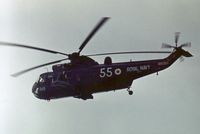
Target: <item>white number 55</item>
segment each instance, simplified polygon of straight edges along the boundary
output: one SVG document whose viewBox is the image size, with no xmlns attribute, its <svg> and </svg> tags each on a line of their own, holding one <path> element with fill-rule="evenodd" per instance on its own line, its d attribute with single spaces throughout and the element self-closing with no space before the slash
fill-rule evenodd
<svg viewBox="0 0 200 134">
<path fill-rule="evenodd" d="M 110 67 L 106 68 L 101 68 L 100 71 L 100 75 L 98 75 L 102 78 L 106 76 L 107 77 L 111 77 L 112 75 L 112 68 Z"/>
</svg>

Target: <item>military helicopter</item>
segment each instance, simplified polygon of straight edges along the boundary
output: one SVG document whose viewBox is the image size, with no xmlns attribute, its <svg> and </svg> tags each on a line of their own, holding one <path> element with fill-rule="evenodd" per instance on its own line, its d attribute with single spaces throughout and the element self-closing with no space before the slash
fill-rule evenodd
<svg viewBox="0 0 200 134">
<path fill-rule="evenodd" d="M 37 50 L 45 52 L 67 56 L 67 58 L 47 63 L 29 68 L 14 74 L 12 76 L 16 77 L 33 70 L 39 68 L 49 65 L 56 64 L 52 66 L 52 72 L 48 72 L 44 73 L 39 76 L 39 80 L 35 82 L 32 88 L 32 92 L 37 98 L 47 100 L 60 98 L 67 97 L 73 97 L 85 100 L 88 99 L 93 99 L 93 94 L 96 93 L 116 90 L 123 89 L 127 89 L 130 96 L 134 93 L 130 88 L 134 80 L 147 75 L 158 72 L 167 68 L 175 62 L 179 58 L 183 56 L 186 57 L 193 57 L 189 52 L 184 50 L 183 47 L 190 47 L 191 43 L 190 42 L 182 44 L 179 46 L 177 45 L 180 33 L 178 32 L 175 33 L 175 46 L 164 43 L 162 45 L 163 48 L 172 48 L 174 51 L 140 51 L 122 52 L 104 53 L 85 55 L 80 54 L 83 49 L 90 40 L 95 34 L 107 21 L 110 17 L 103 17 L 90 33 L 84 41 L 80 46 L 78 52 L 74 52 L 70 54 L 65 53 L 47 49 L 14 43 L 4 42 L 0 42 L 0 45 L 7 46 L 19 47 Z M 135 53 L 170 53 L 166 58 L 160 59 L 137 61 L 124 62 L 112 63 L 112 59 L 108 56 L 104 59 L 104 63 L 100 64 L 91 58 L 89 57 L 96 56 L 108 55 L 121 54 L 132 54 Z M 69 59 L 70 63 L 55 64 Z"/>
</svg>

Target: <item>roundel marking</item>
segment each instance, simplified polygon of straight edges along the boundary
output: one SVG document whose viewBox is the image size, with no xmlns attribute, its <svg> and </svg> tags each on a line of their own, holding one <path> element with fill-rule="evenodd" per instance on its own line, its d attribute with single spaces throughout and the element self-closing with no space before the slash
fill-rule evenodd
<svg viewBox="0 0 200 134">
<path fill-rule="evenodd" d="M 115 73 L 116 75 L 120 75 L 122 71 L 120 70 L 122 69 L 119 68 L 115 69 Z"/>
</svg>

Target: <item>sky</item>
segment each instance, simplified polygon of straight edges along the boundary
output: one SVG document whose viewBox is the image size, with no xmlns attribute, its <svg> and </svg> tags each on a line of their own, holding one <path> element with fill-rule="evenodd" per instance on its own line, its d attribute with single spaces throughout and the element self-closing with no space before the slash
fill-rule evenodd
<svg viewBox="0 0 200 134">
<path fill-rule="evenodd" d="M 87 45 L 81 53 L 86 54 L 121 51 L 154 50 L 161 50 L 162 41 L 173 45 L 174 41 L 174 32 L 181 32 L 179 43 L 192 42 L 192 48 L 185 48 L 195 56 L 191 58 L 186 58 L 182 63 L 178 60 L 169 68 L 160 72 L 158 76 L 154 74 L 135 80 L 132 85 L 133 95 L 129 96 L 126 89 L 113 92 L 102 93 L 94 95 L 94 99 L 85 101 L 73 98 L 67 98 L 52 100 L 49 102 L 35 98 L 31 91 L 32 85 L 38 78 L 40 74 L 47 71 L 51 71 L 51 66 L 44 67 L 33 71 L 17 78 L 10 77 L 10 74 L 40 64 L 63 58 L 63 56 L 30 50 L 17 48 L 5 47 L 0 47 L 0 59 L 1 63 L 0 70 L 1 91 L 0 98 L 0 133 L 5 134 L 21 133 L 22 134 L 56 134 L 54 133 L 65 134 L 67 133 L 74 134 L 80 133 L 85 134 L 103 134 L 101 133 L 118 134 L 124 133 L 129 134 L 135 133 L 146 134 L 166 134 L 170 133 L 183 134 L 196 134 L 200 133 L 200 89 L 199 91 L 200 83 L 199 69 L 200 63 L 200 13 L 200 0 L 150 0 L 126 0 L 122 1 L 110 0 L 37 0 L 0 0 L 0 41 L 5 41 L 25 44 L 50 49 L 67 53 L 77 52 L 80 45 L 90 31 L 102 17 L 107 16 L 111 18 L 99 31 Z M 142 60 L 166 57 L 168 55 L 143 55 L 122 55 L 112 56 L 113 62 L 127 61 L 131 60 Z M 104 56 L 93 58 L 100 63 L 103 63 Z"/>
</svg>

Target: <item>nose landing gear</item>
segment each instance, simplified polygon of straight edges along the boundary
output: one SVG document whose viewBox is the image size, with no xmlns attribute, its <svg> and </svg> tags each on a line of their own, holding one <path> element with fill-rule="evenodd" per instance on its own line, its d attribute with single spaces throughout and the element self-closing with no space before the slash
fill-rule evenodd
<svg viewBox="0 0 200 134">
<path fill-rule="evenodd" d="M 133 93 L 133 92 L 130 88 L 129 86 L 127 90 L 129 95 L 132 95 Z"/>
</svg>

